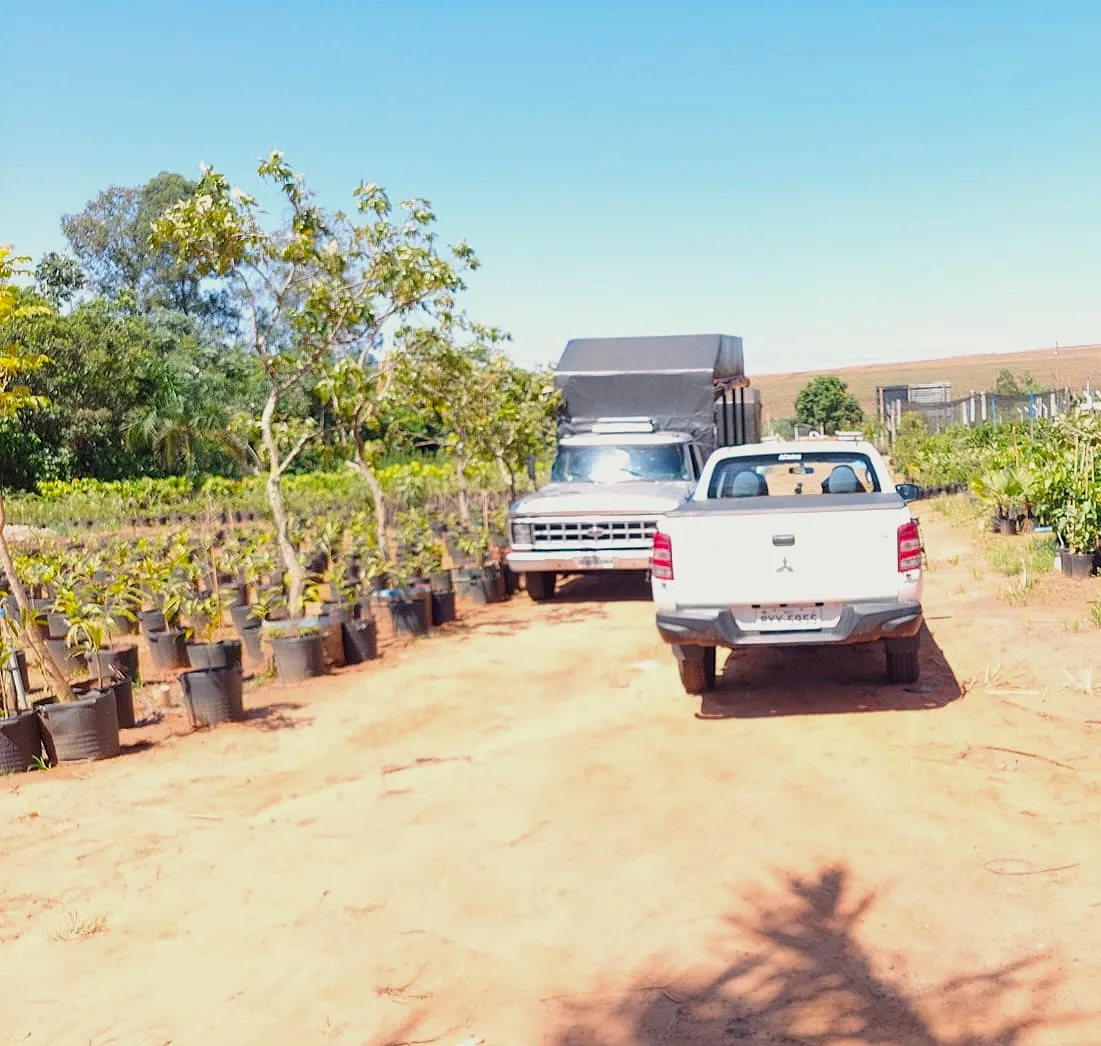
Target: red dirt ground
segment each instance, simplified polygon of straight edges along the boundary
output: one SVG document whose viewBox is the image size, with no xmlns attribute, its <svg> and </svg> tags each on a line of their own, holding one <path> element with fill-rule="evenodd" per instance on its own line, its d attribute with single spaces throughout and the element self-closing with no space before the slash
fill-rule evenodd
<svg viewBox="0 0 1101 1046">
<path fill-rule="evenodd" d="M 573 586 L 559 603 L 492 606 L 445 635 L 387 651 L 383 661 L 301 687 L 253 690 L 249 722 L 187 735 L 178 716 L 130 733 L 128 753 L 110 762 L 17 776 L 0 783 L 0 970 L 4 971 L 0 1027 L 5 1042 L 129 1046 L 301 1043 L 457 1045 L 472 1036 L 489 1046 L 714 1044 L 1004 1046 L 1101 1043 L 1101 866 L 1098 843 L 1101 706 L 1091 675 L 1100 637 L 1084 608 L 1101 582 L 1089 582 L 1018 607 L 1000 597 L 1007 580 L 987 570 L 975 535 L 921 506 L 931 560 L 922 684 L 910 689 L 883 685 L 879 650 L 754 652 L 732 658 L 720 692 L 702 705 L 680 693 L 672 658 L 654 635 L 651 606 L 633 588 Z"/>
</svg>

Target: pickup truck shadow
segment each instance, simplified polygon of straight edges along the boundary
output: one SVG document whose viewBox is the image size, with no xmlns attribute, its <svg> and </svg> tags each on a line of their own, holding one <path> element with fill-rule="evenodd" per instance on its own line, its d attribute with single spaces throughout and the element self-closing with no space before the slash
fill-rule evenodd
<svg viewBox="0 0 1101 1046">
<path fill-rule="evenodd" d="M 884 651 L 879 643 L 849 646 L 795 647 L 743 647 L 731 651 L 723 669 L 720 655 L 720 674 L 713 692 L 704 696 L 698 717 L 706 719 L 732 719 L 868 712 L 933 710 L 947 705 L 963 696 L 960 684 L 931 633 L 923 627 L 920 661 L 921 679 L 911 686 L 886 683 Z"/>
<path fill-rule="evenodd" d="M 562 585 L 555 595 L 554 601 L 563 603 L 596 602 L 648 602 L 652 599 L 650 584 L 645 574 L 632 572 L 610 572 L 605 574 L 590 574 L 571 578 Z"/>
</svg>

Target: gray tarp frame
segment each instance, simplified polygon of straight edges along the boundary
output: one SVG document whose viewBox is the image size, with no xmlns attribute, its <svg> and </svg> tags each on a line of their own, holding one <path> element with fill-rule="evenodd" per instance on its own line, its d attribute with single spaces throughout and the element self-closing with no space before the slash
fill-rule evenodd
<svg viewBox="0 0 1101 1046">
<path fill-rule="evenodd" d="M 660 430 L 687 432 L 706 446 L 714 445 L 716 423 L 715 402 L 724 387 L 745 376 L 741 337 L 712 334 L 700 335 L 570 340 L 555 371 L 555 385 L 562 391 L 566 406 L 559 423 L 560 436 L 589 432 L 597 419 L 647 418 Z"/>
</svg>

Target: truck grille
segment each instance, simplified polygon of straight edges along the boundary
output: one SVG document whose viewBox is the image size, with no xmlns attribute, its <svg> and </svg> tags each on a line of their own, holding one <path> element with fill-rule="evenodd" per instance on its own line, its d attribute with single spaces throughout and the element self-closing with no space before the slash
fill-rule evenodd
<svg viewBox="0 0 1101 1046">
<path fill-rule="evenodd" d="M 534 549 L 597 548 L 649 548 L 657 528 L 657 520 L 620 519 L 616 520 L 565 520 L 532 522 L 532 540 Z"/>
</svg>

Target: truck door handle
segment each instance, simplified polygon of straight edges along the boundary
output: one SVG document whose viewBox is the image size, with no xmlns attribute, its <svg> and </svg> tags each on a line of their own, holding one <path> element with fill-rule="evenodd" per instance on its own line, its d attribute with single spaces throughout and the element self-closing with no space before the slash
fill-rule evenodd
<svg viewBox="0 0 1101 1046">
<path fill-rule="evenodd" d="M 778 534 L 772 536 L 772 542 L 775 546 L 786 547 L 793 546 L 795 542 L 794 535 L 788 534 Z"/>
</svg>

